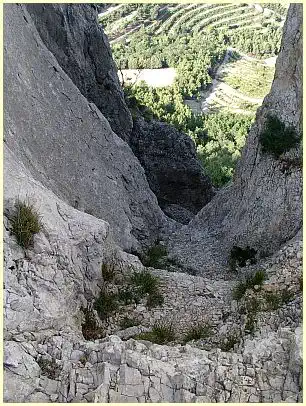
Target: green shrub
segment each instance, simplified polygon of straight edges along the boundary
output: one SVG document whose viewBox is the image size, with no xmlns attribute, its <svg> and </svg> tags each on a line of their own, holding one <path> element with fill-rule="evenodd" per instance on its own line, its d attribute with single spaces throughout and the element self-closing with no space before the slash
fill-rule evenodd
<svg viewBox="0 0 306 406">
<path fill-rule="evenodd" d="M 249 286 L 247 287 L 251 288 L 257 285 L 261 286 L 266 278 L 266 275 L 264 271 L 260 270 L 255 273 L 254 276 L 248 279 L 247 280 L 248 284 L 249 282 Z"/>
<path fill-rule="evenodd" d="M 97 339 L 102 338 L 106 335 L 101 327 L 99 327 L 91 310 L 82 307 L 81 310 L 84 314 L 84 318 L 85 318 L 84 322 L 82 325 L 82 333 L 86 341 L 87 340 L 93 340 Z"/>
<path fill-rule="evenodd" d="M 143 264 L 147 267 L 159 268 L 163 265 L 163 261 L 167 255 L 167 251 L 165 247 L 158 243 L 154 243 L 156 244 L 149 248 L 142 260 Z"/>
<path fill-rule="evenodd" d="M 294 147 L 298 145 L 301 137 L 300 137 L 292 126 L 287 126 L 276 117 L 277 116 L 268 115 L 264 131 L 260 135 L 259 139 L 262 146 L 262 152 L 270 154 L 276 158 L 280 158 L 280 155 Z"/>
<path fill-rule="evenodd" d="M 33 242 L 33 236 L 41 230 L 42 226 L 40 217 L 33 205 L 26 202 L 17 201 L 15 205 L 15 210 L 12 216 L 11 223 L 12 221 L 12 233 L 16 238 L 19 245 L 24 248 L 28 248 Z"/>
<path fill-rule="evenodd" d="M 242 267 L 246 266 L 248 261 L 252 264 L 256 264 L 256 259 L 255 257 L 257 252 L 255 249 L 251 248 L 248 245 L 246 248 L 242 248 L 237 246 L 233 246 L 230 253 L 230 257 L 228 262 L 231 270 L 236 271 L 237 270 L 237 266 Z"/>
<path fill-rule="evenodd" d="M 120 327 L 121 329 L 125 329 L 136 326 L 140 325 L 140 321 L 137 319 L 132 317 L 124 316 L 124 317 L 120 322 Z"/>
<path fill-rule="evenodd" d="M 221 350 L 226 352 L 229 351 L 234 348 L 235 344 L 239 343 L 240 341 L 240 337 L 238 333 L 232 333 L 230 334 L 229 334 L 221 341 L 220 346 Z"/>
<path fill-rule="evenodd" d="M 131 283 L 137 287 L 140 294 L 142 295 L 149 294 L 153 294 L 157 292 L 159 287 L 159 278 L 154 276 L 149 272 L 144 270 L 145 271 L 138 272 L 134 272 L 134 273 L 131 278 Z"/>
<path fill-rule="evenodd" d="M 115 274 L 115 267 L 113 263 L 104 263 L 101 265 L 101 269 L 103 280 L 107 282 L 111 282 L 114 278 Z"/>
<path fill-rule="evenodd" d="M 192 340 L 197 340 L 209 337 L 211 334 L 211 328 L 209 325 L 205 324 L 198 324 L 194 326 L 193 326 L 187 331 L 185 336 L 183 340 L 184 343 L 186 343 Z"/>
<path fill-rule="evenodd" d="M 99 296 L 95 301 L 94 304 L 94 308 L 97 312 L 101 320 L 105 320 L 109 318 L 111 314 L 115 312 L 118 308 L 118 297 L 116 294 L 112 293 L 108 293 L 106 290 L 102 289 Z"/>
<path fill-rule="evenodd" d="M 292 300 L 294 296 L 293 292 L 291 292 L 287 289 L 284 289 L 278 292 L 266 292 L 265 297 L 268 307 L 269 310 L 276 310 L 284 304 L 288 303 Z"/>
<path fill-rule="evenodd" d="M 46 376 L 50 379 L 54 380 L 58 378 L 60 374 L 61 371 L 59 365 L 57 365 L 56 361 L 53 357 L 52 360 L 40 357 L 37 361 L 37 363 L 39 366 L 41 370 L 41 375 Z"/>
<path fill-rule="evenodd" d="M 120 289 L 118 293 L 118 300 L 126 305 L 128 305 L 134 303 L 139 304 L 140 302 L 140 296 L 141 296 L 138 290 L 131 287 L 125 287 L 121 289 Z"/>
<path fill-rule="evenodd" d="M 258 271 L 252 276 L 247 277 L 244 281 L 239 282 L 233 291 L 233 298 L 236 300 L 240 300 L 244 295 L 247 290 L 250 289 L 255 288 L 253 287 L 257 285 L 260 286 L 262 285 L 264 281 L 266 276 L 264 271 Z"/>
<path fill-rule="evenodd" d="M 175 340 L 175 332 L 172 324 L 161 322 L 156 322 L 153 327 L 152 331 L 148 332 L 142 333 L 134 337 L 135 339 L 144 340 L 150 341 L 157 344 L 165 344 L 171 342 Z"/>
<path fill-rule="evenodd" d="M 148 296 L 146 305 L 148 308 L 149 309 L 160 306 L 162 306 L 164 302 L 164 298 L 162 294 L 160 292 L 157 292 L 153 293 Z"/>
</svg>

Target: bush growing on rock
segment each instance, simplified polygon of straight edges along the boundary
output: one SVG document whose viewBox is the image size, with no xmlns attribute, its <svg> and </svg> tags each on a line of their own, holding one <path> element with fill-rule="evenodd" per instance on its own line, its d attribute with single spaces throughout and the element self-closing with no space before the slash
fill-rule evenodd
<svg viewBox="0 0 306 406">
<path fill-rule="evenodd" d="M 140 302 L 140 293 L 132 287 L 128 286 L 126 286 L 124 287 L 119 289 L 118 296 L 118 300 L 126 305 L 133 304 L 131 303 L 139 304 Z"/>
<path fill-rule="evenodd" d="M 113 312 L 114 313 L 118 308 L 118 297 L 117 295 L 113 293 L 109 293 L 104 289 L 103 288 L 100 292 L 99 297 L 95 300 L 94 304 L 94 308 L 97 312 L 101 320 L 107 320 Z"/>
<path fill-rule="evenodd" d="M 150 341 L 157 344 L 165 344 L 174 341 L 176 336 L 174 328 L 172 324 L 165 322 L 159 321 L 154 323 L 154 325 L 151 332 L 148 332 L 142 333 L 134 337 L 136 339 L 141 340 L 145 340 Z"/>
<path fill-rule="evenodd" d="M 162 294 L 160 292 L 157 292 L 153 293 L 148 296 L 146 305 L 148 309 L 151 309 L 155 307 L 162 306 L 164 302 L 164 298 Z"/>
<path fill-rule="evenodd" d="M 18 243 L 21 247 L 26 248 L 30 247 L 33 242 L 33 235 L 41 231 L 42 226 L 40 217 L 33 205 L 28 202 L 23 202 L 18 200 L 15 205 L 15 210 L 11 219 L 12 225 L 12 233 L 16 238 Z"/>
<path fill-rule="evenodd" d="M 234 348 L 235 344 L 238 344 L 240 341 L 240 336 L 238 332 L 234 332 L 226 335 L 221 342 L 220 345 L 221 350 L 226 352 L 229 351 Z"/>
<path fill-rule="evenodd" d="M 256 286 L 260 287 L 263 283 L 266 277 L 266 276 L 264 271 L 257 271 L 253 276 L 249 276 L 243 281 L 239 282 L 233 291 L 233 298 L 236 300 L 240 300 L 248 289 L 252 289 Z"/>
<path fill-rule="evenodd" d="M 294 296 L 293 292 L 292 292 L 287 289 L 284 289 L 278 292 L 266 292 L 265 297 L 266 302 L 268 307 L 268 310 L 275 310 L 282 306 L 283 304 L 287 304 L 288 303 L 292 300 Z"/>
<path fill-rule="evenodd" d="M 60 374 L 60 369 L 59 365 L 57 365 L 56 361 L 53 357 L 51 360 L 41 357 L 36 361 L 41 369 L 41 375 L 46 376 L 50 379 L 54 379 L 53 380 L 58 378 Z"/>
<path fill-rule="evenodd" d="M 81 311 L 83 312 L 84 316 L 84 322 L 82 325 L 82 333 L 86 341 L 87 340 L 94 340 L 96 339 L 105 337 L 105 334 L 102 328 L 98 326 L 93 313 L 89 308 L 83 308 L 82 306 Z"/>
<path fill-rule="evenodd" d="M 298 145 L 301 137 L 300 137 L 292 126 L 287 126 L 282 122 L 276 116 L 268 115 L 264 131 L 261 133 L 259 138 L 262 146 L 262 151 L 271 155 L 278 159 L 280 155 L 294 147 Z"/>
<path fill-rule="evenodd" d="M 184 343 L 187 343 L 192 340 L 197 340 L 209 337 L 211 334 L 211 327 L 207 324 L 198 324 L 189 328 L 189 330 L 187 331 L 183 340 Z"/>
<path fill-rule="evenodd" d="M 162 265 L 163 260 L 167 257 L 167 250 L 164 246 L 157 242 L 153 245 L 153 246 L 149 248 L 145 255 L 142 259 L 144 266 L 149 267 L 158 268 L 162 266 L 163 264 Z"/>
<path fill-rule="evenodd" d="M 140 321 L 136 318 L 127 316 L 123 316 L 125 317 L 120 321 L 120 328 L 124 330 L 125 329 L 136 326 L 140 325 Z"/>
<path fill-rule="evenodd" d="M 113 262 L 109 263 L 103 263 L 101 266 L 101 270 L 103 278 L 103 280 L 107 282 L 111 282 L 114 278 L 115 274 L 115 266 Z"/>
<path fill-rule="evenodd" d="M 159 286 L 159 278 L 153 276 L 150 272 L 146 271 L 142 271 L 140 272 L 136 272 L 132 275 L 131 280 L 132 284 L 136 286 L 138 289 L 141 295 L 148 294 L 152 294 L 156 292 L 158 290 Z"/>
</svg>

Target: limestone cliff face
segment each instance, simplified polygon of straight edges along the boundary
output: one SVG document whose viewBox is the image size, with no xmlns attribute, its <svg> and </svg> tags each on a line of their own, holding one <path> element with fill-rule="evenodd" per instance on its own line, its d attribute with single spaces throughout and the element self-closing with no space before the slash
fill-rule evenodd
<svg viewBox="0 0 306 406">
<path fill-rule="evenodd" d="M 204 175 L 203 170 L 197 158 L 193 143 L 188 136 L 178 133 L 173 127 L 157 122 L 153 124 L 139 123 L 139 119 L 133 124 L 130 112 L 124 100 L 123 91 L 119 83 L 116 69 L 107 38 L 97 21 L 97 11 L 95 5 L 61 4 L 27 4 L 27 8 L 44 43 L 57 60 L 58 63 L 85 97 L 96 105 L 109 122 L 114 132 L 131 146 L 136 156 L 144 167 L 149 184 L 166 214 L 178 221 L 188 222 L 212 197 L 212 188 L 208 177 Z"/>
<path fill-rule="evenodd" d="M 158 204 L 157 199 L 150 189 L 146 179 L 144 171 L 128 145 L 112 131 L 108 122 L 96 106 L 85 98 L 60 66 L 54 56 L 46 47 L 40 38 L 25 6 L 21 5 L 6 5 L 5 10 L 4 88 L 5 96 L 5 142 L 8 149 L 29 169 L 34 177 L 75 208 L 88 212 L 109 222 L 116 240 L 122 247 L 129 249 L 138 245 L 137 241 L 154 239 L 158 229 L 168 223 Z"/>
<path fill-rule="evenodd" d="M 224 278 L 221 272 L 223 248 L 227 248 L 235 236 L 260 243 L 257 221 L 261 220 L 267 229 L 267 247 L 271 249 L 294 233 L 300 226 L 300 187 L 301 183 L 300 168 L 294 167 L 286 175 L 279 168 L 280 163 L 262 154 L 257 139 L 268 102 L 283 119 L 300 128 L 301 108 L 299 42 L 300 6 L 295 5 L 290 8 L 275 82 L 252 130 L 233 186 L 216 196 L 179 235 L 172 250 L 185 255 L 187 264 L 196 263 L 198 269 L 207 271 L 205 277 L 164 270 L 148 269 L 154 276 L 159 276 L 164 305 L 149 310 L 143 297 L 139 305 L 125 305 L 111 318 L 103 339 L 88 340 L 83 336 L 84 307 L 91 308 L 101 289 L 121 287 L 107 285 L 101 274 L 101 264 L 114 263 L 119 281 L 136 271 L 145 269 L 137 258 L 122 251 L 113 239 L 125 249 L 137 245 L 137 240 L 149 240 L 160 227 L 170 226 L 157 204 L 157 199 L 149 188 L 143 169 L 127 144 L 113 132 L 100 110 L 86 99 L 42 41 L 25 5 L 7 4 L 5 8 L 5 100 L 4 193 L 5 201 L 4 224 L 4 320 L 4 402 L 117 402 L 302 402 L 302 294 L 300 284 L 302 272 L 301 233 L 299 233 L 278 252 L 257 266 L 266 270 L 267 278 L 260 292 L 253 292 L 257 299 L 265 293 L 279 289 L 293 295 L 289 302 L 272 311 L 256 313 L 256 332 L 252 336 L 246 326 L 246 316 L 232 298 L 232 289 L 238 280 Z M 204 343 L 209 348 L 190 345 L 161 345 L 129 338 L 142 331 L 148 331 L 156 320 L 174 321 L 180 334 L 200 321 L 211 323 L 213 334 Z M 34 236 L 33 246 L 26 250 L 19 246 L 12 232 L 11 216 L 14 202 L 18 199 L 29 199 L 42 217 L 42 230 Z M 124 316 L 141 318 L 141 325 L 122 330 L 118 323 Z M 240 334 L 241 339 L 229 352 L 222 345 L 234 331 Z M 271 225 L 280 214 L 279 229 L 271 234 L 268 209 L 276 211 Z M 287 96 L 283 99 L 280 92 L 283 86 Z M 285 49 L 290 57 L 290 63 L 286 61 Z M 301 151 L 289 151 L 296 157 Z M 283 65 L 288 73 L 281 76 Z M 286 220 L 277 204 L 282 205 Z M 294 108 L 284 104 L 290 100 Z"/>
<path fill-rule="evenodd" d="M 266 97 L 261 108 L 257 111 L 256 120 L 250 132 L 232 185 L 219 192 L 211 202 L 203 208 L 190 224 L 179 232 L 173 244 L 173 252 L 184 261 L 203 271 L 203 266 L 218 272 L 218 267 L 226 262 L 227 253 L 234 244 L 245 247 L 247 245 L 254 247 L 262 255 L 272 254 L 286 241 L 293 237 L 302 226 L 302 186 L 301 147 L 294 148 L 284 154 L 278 159 L 262 151 L 258 137 L 265 127 L 267 114 L 275 115 L 283 122 L 294 127 L 297 133 L 301 134 L 302 126 L 302 4 L 292 4 L 289 9 L 285 26 L 280 53 L 277 60 L 275 76 L 270 93 Z M 198 261 L 196 266 L 194 258 Z"/>
<path fill-rule="evenodd" d="M 98 24 L 95 5 L 75 4 L 27 4 L 27 8 L 44 43 L 56 58 L 59 64 L 86 98 L 97 106 L 109 122 L 112 129 L 118 136 L 127 141 L 132 128 L 132 119 L 129 111 L 124 101 L 124 95 L 119 83 L 116 67 L 112 58 L 108 40 L 102 29 Z"/>
</svg>

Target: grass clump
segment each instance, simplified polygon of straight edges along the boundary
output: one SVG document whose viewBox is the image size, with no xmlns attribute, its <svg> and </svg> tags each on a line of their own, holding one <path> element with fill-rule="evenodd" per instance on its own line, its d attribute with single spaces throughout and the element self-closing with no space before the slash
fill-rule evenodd
<svg viewBox="0 0 306 406">
<path fill-rule="evenodd" d="M 246 248 L 242 248 L 237 246 L 233 246 L 230 253 L 229 261 L 228 261 L 230 268 L 233 272 L 237 270 L 237 266 L 242 267 L 246 267 L 248 261 L 251 265 L 256 263 L 256 255 L 257 251 L 255 249 L 251 248 L 248 245 Z"/>
<path fill-rule="evenodd" d="M 265 280 L 266 276 L 264 271 L 258 271 L 252 276 L 247 277 L 244 281 L 239 282 L 237 286 L 234 288 L 233 293 L 233 298 L 236 300 L 240 300 L 248 289 L 253 289 L 257 284 L 257 286 L 261 286 Z"/>
<path fill-rule="evenodd" d="M 284 289 L 279 292 L 266 292 L 265 297 L 266 302 L 269 310 L 276 310 L 284 304 L 288 303 L 292 300 L 294 296 L 293 292 L 292 292 L 287 289 Z"/>
<path fill-rule="evenodd" d="M 125 316 L 124 317 L 120 322 L 120 328 L 124 330 L 125 329 L 136 326 L 138 326 L 140 325 L 140 321 L 136 318 Z"/>
<path fill-rule="evenodd" d="M 81 308 L 82 313 L 83 311 L 84 317 L 85 319 L 83 324 L 82 325 L 82 333 L 86 341 L 87 340 L 94 340 L 99 338 L 103 338 L 105 335 L 102 328 L 100 327 L 99 327 L 91 310 L 87 308 Z"/>
<path fill-rule="evenodd" d="M 109 282 L 113 281 L 115 274 L 115 267 L 113 263 L 103 263 L 101 266 L 101 270 L 103 279 L 105 282 Z"/>
<path fill-rule="evenodd" d="M 149 248 L 145 255 L 142 259 L 144 266 L 149 267 L 158 268 L 162 266 L 167 256 L 167 251 L 165 247 L 158 242 L 156 242 L 153 246 Z"/>
<path fill-rule="evenodd" d="M 38 364 L 41 370 L 41 375 L 46 376 L 50 379 L 57 379 L 59 376 L 61 371 L 59 366 L 57 364 L 55 359 L 53 357 L 51 360 L 44 358 L 40 357 L 37 361 Z"/>
<path fill-rule="evenodd" d="M 149 309 L 160 306 L 165 302 L 163 296 L 159 290 L 160 282 L 159 278 L 153 275 L 149 272 L 144 270 L 140 272 L 134 272 L 131 278 L 131 282 L 135 287 L 133 294 L 133 298 L 137 297 L 139 303 L 139 298 L 148 295 L 146 305 Z"/>
<path fill-rule="evenodd" d="M 151 332 L 145 332 L 138 335 L 133 338 L 140 340 L 145 340 L 150 341 L 157 344 L 165 344 L 171 342 L 175 340 L 175 331 L 172 324 L 167 323 L 159 321 L 155 323 Z"/>
<path fill-rule="evenodd" d="M 153 309 L 151 308 L 162 306 L 164 302 L 164 298 L 162 294 L 158 291 L 153 293 L 148 296 L 146 305 L 148 309 Z"/>
<path fill-rule="evenodd" d="M 300 276 L 298 280 L 299 285 L 299 289 L 302 293 L 303 289 L 303 276 Z"/>
<path fill-rule="evenodd" d="M 262 151 L 271 155 L 278 159 L 280 155 L 294 147 L 298 145 L 301 137 L 300 137 L 292 126 L 287 126 L 276 117 L 277 116 L 268 115 L 264 131 L 260 135 L 259 139 L 262 146 Z"/>
<path fill-rule="evenodd" d="M 129 286 L 127 286 L 119 290 L 118 295 L 118 300 L 126 305 L 133 304 L 131 303 L 139 304 L 140 302 L 140 293 L 136 290 Z"/>
<path fill-rule="evenodd" d="M 15 210 L 11 219 L 12 225 L 12 233 L 16 238 L 18 243 L 21 247 L 26 248 L 30 247 L 33 242 L 33 235 L 41 231 L 42 226 L 40 217 L 33 205 L 27 202 L 16 201 L 15 206 Z"/>
<path fill-rule="evenodd" d="M 229 351 L 234 348 L 235 344 L 239 343 L 240 341 L 240 337 L 238 333 L 234 332 L 234 333 L 229 334 L 221 341 L 220 346 L 221 350 L 226 352 Z"/>
<path fill-rule="evenodd" d="M 100 291 L 99 297 L 95 300 L 94 304 L 94 308 L 97 312 L 101 320 L 107 320 L 110 316 L 112 314 L 116 311 L 117 311 L 119 306 L 118 303 L 118 295 L 117 295 L 113 293 L 109 293 L 105 290 L 104 289 Z"/>
<path fill-rule="evenodd" d="M 183 340 L 184 343 L 186 343 L 193 340 L 197 340 L 209 337 L 211 334 L 211 328 L 209 325 L 205 324 L 198 324 L 194 326 L 193 326 L 187 331 Z"/>
<path fill-rule="evenodd" d="M 159 278 L 154 276 L 149 272 L 144 270 L 145 271 L 138 272 L 134 272 L 134 273 L 131 278 L 131 283 L 137 287 L 140 294 L 142 295 L 149 294 L 153 294 L 158 291 L 159 285 Z"/>
</svg>

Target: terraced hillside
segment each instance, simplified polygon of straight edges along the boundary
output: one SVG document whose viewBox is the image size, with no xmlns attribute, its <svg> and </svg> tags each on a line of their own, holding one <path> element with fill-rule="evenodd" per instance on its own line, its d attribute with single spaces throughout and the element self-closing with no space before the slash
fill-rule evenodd
<svg viewBox="0 0 306 406">
<path fill-rule="evenodd" d="M 289 4 L 283 3 L 251 4 L 135 4 L 105 5 L 99 16 L 99 20 L 108 36 L 112 47 L 113 55 L 118 67 L 130 106 L 134 115 L 140 112 L 148 119 L 154 118 L 171 123 L 191 136 L 195 142 L 202 160 L 210 173 L 216 186 L 220 186 L 230 180 L 242 145 L 241 137 L 244 139 L 257 110 L 270 88 L 274 74 L 274 63 L 279 50 L 283 24 Z M 231 121 L 234 116 L 240 127 L 244 128 L 243 135 L 239 130 L 240 140 L 229 149 L 223 141 L 219 143 L 218 151 L 214 150 L 214 170 L 201 153 L 211 141 L 210 136 L 216 131 L 210 126 L 219 126 L 221 131 L 220 121 Z M 168 68 L 172 68 L 172 74 L 167 76 Z M 230 134 L 225 134 L 226 140 L 230 139 Z"/>
</svg>

